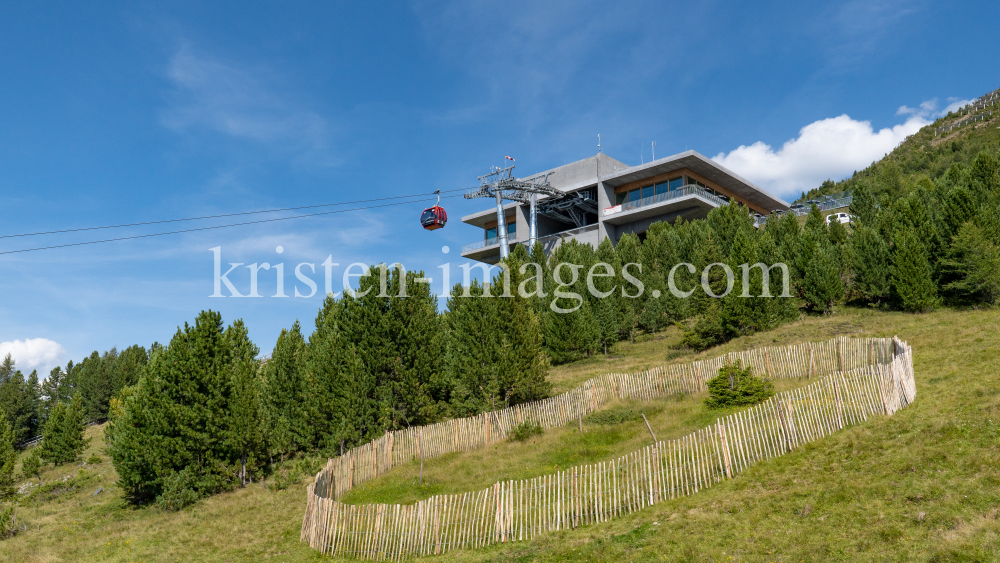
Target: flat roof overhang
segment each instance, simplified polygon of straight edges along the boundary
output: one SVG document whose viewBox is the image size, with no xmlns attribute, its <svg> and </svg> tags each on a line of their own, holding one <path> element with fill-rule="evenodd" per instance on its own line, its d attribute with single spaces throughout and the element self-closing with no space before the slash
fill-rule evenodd
<svg viewBox="0 0 1000 563">
<path fill-rule="evenodd" d="M 715 183 L 734 194 L 769 211 L 778 210 L 786 210 L 790 207 L 788 203 L 695 151 L 688 151 L 645 164 L 617 171 L 601 179 L 604 184 L 613 187 L 617 187 L 685 168 Z"/>
<path fill-rule="evenodd" d="M 620 225 L 658 216 L 672 214 L 689 216 L 693 215 L 704 216 L 718 205 L 697 194 L 691 194 L 653 204 L 608 215 L 602 217 L 603 222 L 612 225 Z"/>
</svg>

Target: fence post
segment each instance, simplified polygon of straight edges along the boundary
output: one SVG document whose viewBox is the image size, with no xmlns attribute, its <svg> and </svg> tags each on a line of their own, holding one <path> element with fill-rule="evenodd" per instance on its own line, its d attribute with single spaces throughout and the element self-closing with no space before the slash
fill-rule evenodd
<svg viewBox="0 0 1000 563">
<path fill-rule="evenodd" d="M 578 501 L 579 503 L 578 494 L 578 467 L 574 466 L 572 470 L 572 484 L 571 509 L 572 525 L 575 530 L 578 526 Z"/>
<path fill-rule="evenodd" d="M 643 412 L 641 415 L 653 440 L 654 446 L 655 447 L 657 443 L 657 439 L 653 431 L 652 430 L 650 425 Z"/>
<path fill-rule="evenodd" d="M 389 432 L 388 435 L 387 457 L 386 461 L 387 465 L 387 470 L 391 470 L 393 465 L 393 454 L 394 438 L 395 432 Z"/>
<path fill-rule="evenodd" d="M 844 341 L 846 337 L 842 337 L 838 339 L 839 365 L 839 371 L 844 372 L 844 367 L 845 362 L 844 357 Z"/>
<path fill-rule="evenodd" d="M 422 446 L 422 427 L 418 429 L 418 447 L 420 458 L 420 480 L 419 482 L 422 487 L 422 477 L 424 462 L 424 456 Z"/>
<path fill-rule="evenodd" d="M 434 505 L 435 521 L 434 527 L 435 545 L 434 554 L 440 554 L 441 550 L 440 519 L 441 521 L 441 496 L 435 499 Z"/>
<path fill-rule="evenodd" d="M 839 387 L 839 381 L 837 377 L 833 379 L 835 394 L 837 414 L 837 418 L 838 424 L 840 429 L 843 429 L 842 406 L 842 402 L 841 393 Z"/>
<path fill-rule="evenodd" d="M 499 541 L 501 536 L 501 530 L 502 526 L 501 521 L 501 513 L 500 484 L 499 482 L 494 485 L 495 509 L 495 541 Z"/>
<path fill-rule="evenodd" d="M 787 399 L 788 419 L 788 424 L 790 432 L 790 436 L 794 442 L 798 443 L 797 429 L 794 418 L 794 409 L 791 396 Z"/>
<path fill-rule="evenodd" d="M 485 417 L 486 419 L 486 445 L 489 446 L 491 439 L 491 424 L 492 414 L 488 412 Z"/>
<path fill-rule="evenodd" d="M 770 356 L 769 351 L 769 347 L 765 347 L 764 352 L 766 363 L 766 372 L 768 377 L 770 378 L 773 376 L 772 365 Z"/>
<path fill-rule="evenodd" d="M 724 465 L 727 479 L 732 479 L 731 468 L 730 455 L 725 426 L 721 421 L 721 419 L 717 419 L 718 431 L 721 441 Z"/>
<path fill-rule="evenodd" d="M 810 360 L 809 358 L 810 363 L 808 375 L 808 378 L 811 378 L 815 371 L 815 364 L 814 349 L 811 341 L 809 344 Z"/>
<path fill-rule="evenodd" d="M 789 430 L 783 406 L 780 402 L 776 402 L 776 409 L 778 413 L 784 436 L 785 440 L 786 451 L 789 452 L 792 450 Z"/>
<path fill-rule="evenodd" d="M 349 471 L 349 485 L 350 489 L 353 489 L 355 484 L 354 475 L 355 464 L 354 453 L 353 449 L 348 453 L 350 454 Z"/>
<path fill-rule="evenodd" d="M 702 381 L 703 377 L 702 370 L 702 361 L 694 362 L 697 369 L 697 386 L 698 392 L 703 391 L 703 386 Z"/>
</svg>

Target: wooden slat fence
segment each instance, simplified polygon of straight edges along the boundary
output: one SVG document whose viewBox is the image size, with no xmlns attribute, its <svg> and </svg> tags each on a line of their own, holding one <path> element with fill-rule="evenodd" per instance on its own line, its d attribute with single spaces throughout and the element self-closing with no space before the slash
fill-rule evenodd
<svg viewBox="0 0 1000 563">
<path fill-rule="evenodd" d="M 899 339 L 836 339 L 828 342 L 752 350 L 686 365 L 661 367 L 636 374 L 610 374 L 587 381 L 582 387 L 546 400 L 475 417 L 393 433 L 330 461 L 309 486 L 301 539 L 324 553 L 379 560 L 440 553 L 459 548 L 473 548 L 495 543 L 528 539 L 540 533 L 604 521 L 668 499 L 691 494 L 737 474 L 755 462 L 777 456 L 876 414 L 892 414 L 915 399 L 911 349 Z M 809 386 L 780 394 L 747 410 L 719 419 L 717 424 L 676 440 L 664 441 L 616 459 L 524 480 L 502 482 L 477 492 L 436 496 L 412 505 L 348 505 L 335 501 L 344 491 L 420 454 L 411 447 L 415 433 L 426 458 L 452 451 L 465 451 L 503 439 L 511 428 L 523 420 L 534 420 L 546 427 L 564 425 L 614 399 L 650 399 L 678 393 L 699 391 L 724 363 L 739 360 L 774 378 L 828 374 Z"/>
</svg>

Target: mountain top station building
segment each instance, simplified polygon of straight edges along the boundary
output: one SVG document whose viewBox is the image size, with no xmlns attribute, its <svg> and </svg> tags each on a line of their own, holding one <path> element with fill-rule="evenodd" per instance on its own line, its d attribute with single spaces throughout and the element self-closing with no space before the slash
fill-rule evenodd
<svg viewBox="0 0 1000 563">
<path fill-rule="evenodd" d="M 565 195 L 541 198 L 537 204 L 537 235 L 547 254 L 564 241 L 574 239 L 596 246 L 606 237 L 616 244 L 623 234 L 632 233 L 642 238 L 652 223 L 683 218 L 687 221 L 705 218 L 711 210 L 734 201 L 747 206 L 756 217 L 763 217 L 774 211 L 788 211 L 789 204 L 695 151 L 688 151 L 641 165 L 631 167 L 602 153 L 527 178 L 547 178 L 549 185 Z M 500 239 L 497 232 L 498 212 L 496 206 L 461 218 L 463 222 L 484 229 L 483 240 L 463 246 L 462 257 L 495 264 L 500 258 Z M 503 205 L 509 247 L 528 243 L 529 207 L 525 203 L 511 202 Z"/>
</svg>

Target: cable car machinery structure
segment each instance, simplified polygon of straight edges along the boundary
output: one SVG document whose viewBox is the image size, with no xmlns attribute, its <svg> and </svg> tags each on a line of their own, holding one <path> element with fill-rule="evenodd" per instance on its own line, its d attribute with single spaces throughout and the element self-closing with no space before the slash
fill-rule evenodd
<svg viewBox="0 0 1000 563">
<path fill-rule="evenodd" d="M 503 199 L 529 205 L 529 227 L 528 248 L 533 248 L 538 237 L 537 218 L 538 213 L 562 222 L 571 223 L 578 227 L 585 226 L 585 213 L 597 213 L 597 202 L 585 192 L 576 192 L 566 193 L 553 188 L 548 182 L 549 173 L 522 181 L 512 176 L 515 165 L 504 168 L 494 167 L 490 173 L 479 177 L 480 187 L 464 195 L 464 199 L 491 198 L 496 200 L 497 218 L 497 233 L 500 250 L 500 258 L 505 260 L 509 255 L 506 220 L 503 210 Z M 539 204 L 538 199 L 540 195 L 548 198 Z"/>
</svg>

